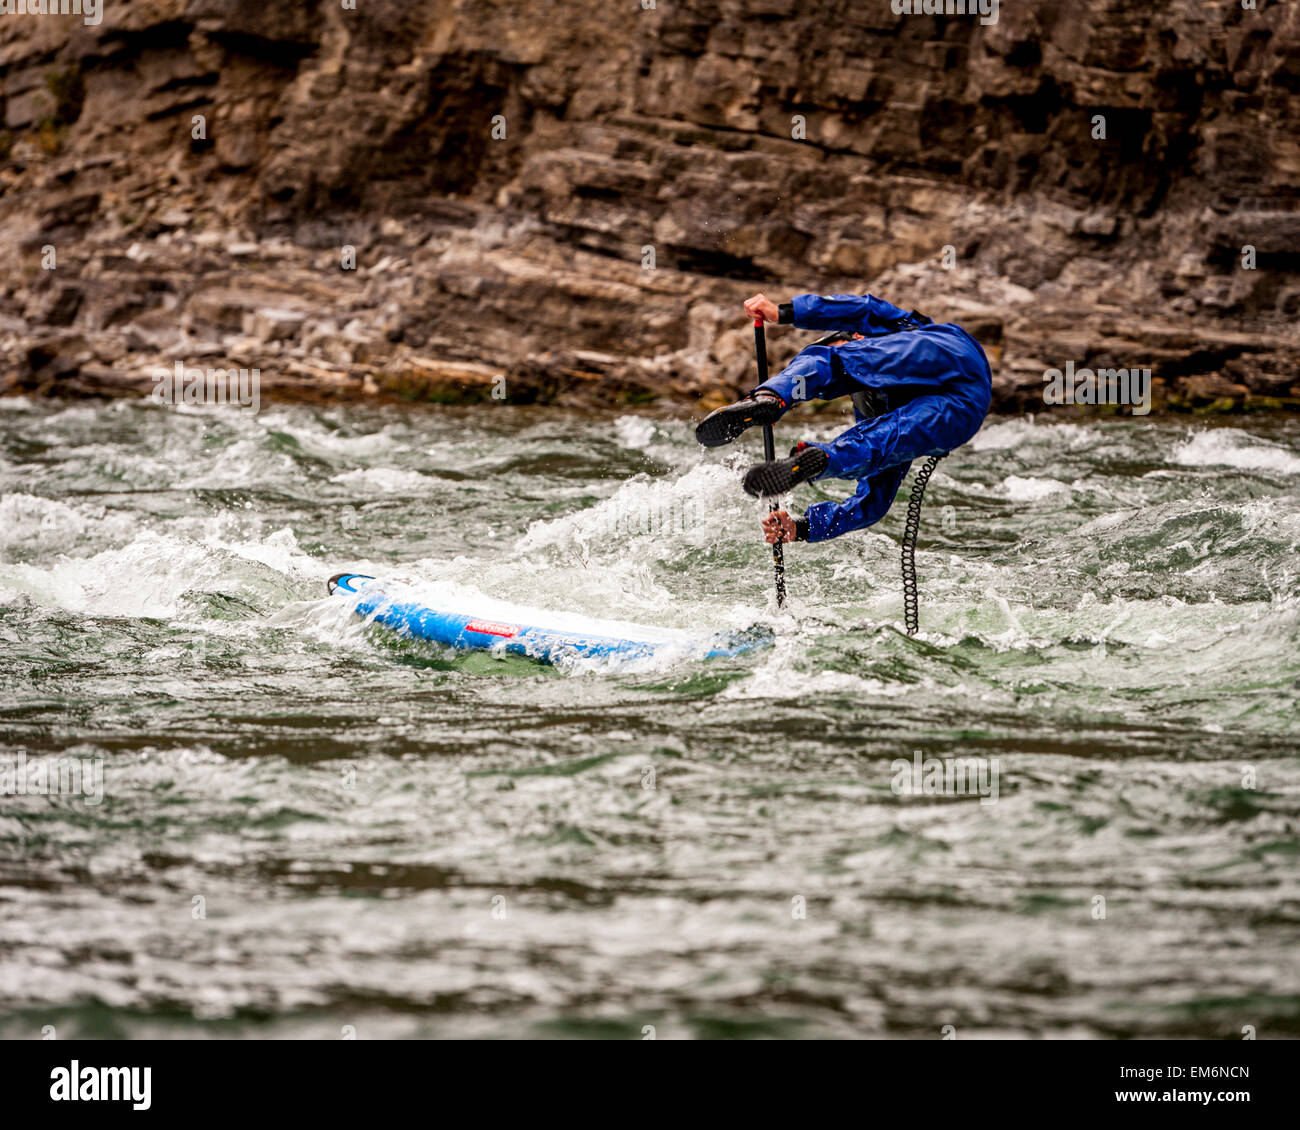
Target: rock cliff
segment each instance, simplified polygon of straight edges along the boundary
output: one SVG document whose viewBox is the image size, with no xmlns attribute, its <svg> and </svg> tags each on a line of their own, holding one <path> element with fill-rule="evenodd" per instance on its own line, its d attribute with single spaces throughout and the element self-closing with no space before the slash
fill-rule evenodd
<svg viewBox="0 0 1300 1130">
<path fill-rule="evenodd" d="M 0 321 L 0 388 L 80 394 L 140 389 L 173 365 L 260 368 L 265 391 L 598 404 L 718 402 L 752 382 L 750 336 L 737 305 L 750 292 L 871 291 L 971 329 L 994 361 L 996 408 L 1042 410 L 1043 370 L 1063 366 L 1150 366 L 1159 406 L 1189 409 L 1300 406 L 1300 5 L 1236 0 L 1003 0 L 994 23 L 973 15 L 896 14 L 890 0 L 566 0 L 301 1 L 105 0 L 98 25 L 78 16 L 0 13 L 0 234 L 7 250 Z M 789 356 L 808 335 L 771 331 L 773 361 Z"/>
</svg>

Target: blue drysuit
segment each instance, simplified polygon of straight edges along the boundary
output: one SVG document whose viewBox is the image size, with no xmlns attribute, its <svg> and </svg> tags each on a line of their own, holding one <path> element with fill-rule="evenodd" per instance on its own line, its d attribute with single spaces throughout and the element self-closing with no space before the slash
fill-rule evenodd
<svg viewBox="0 0 1300 1130">
<path fill-rule="evenodd" d="M 863 339 L 805 348 L 782 372 L 760 386 L 778 394 L 788 406 L 801 400 L 854 396 L 855 424 L 831 442 L 816 445 L 826 452 L 830 462 L 822 477 L 858 479 L 856 492 L 843 502 L 820 502 L 806 509 L 809 542 L 823 541 L 878 522 L 888 511 L 912 460 L 926 455 L 946 453 L 975 436 L 991 404 L 991 372 L 983 350 L 971 336 L 955 324 L 927 324 L 897 332 L 893 327 L 907 312 L 874 296 L 805 294 L 793 298 L 793 324 L 798 328 L 848 331 L 864 335 Z"/>
</svg>

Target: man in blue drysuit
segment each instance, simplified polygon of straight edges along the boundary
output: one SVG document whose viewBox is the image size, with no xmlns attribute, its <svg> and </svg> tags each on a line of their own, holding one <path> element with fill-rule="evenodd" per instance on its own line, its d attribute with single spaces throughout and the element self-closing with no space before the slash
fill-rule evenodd
<svg viewBox="0 0 1300 1130">
<path fill-rule="evenodd" d="M 767 542 L 822 541 L 875 524 L 888 512 L 912 459 L 947 452 L 973 438 L 983 421 L 991 401 L 991 372 L 982 348 L 968 333 L 953 323 L 936 324 L 914 310 L 910 313 L 871 295 L 800 295 L 779 307 L 760 293 L 743 304 L 750 319 L 839 332 L 802 350 L 784 370 L 753 390 L 743 401 L 714 411 L 696 427 L 697 440 L 707 448 L 727 444 L 751 426 L 774 423 L 797 401 L 851 396 L 856 424 L 828 443 L 797 443 L 787 459 L 752 466 L 744 477 L 744 490 L 754 496 L 775 497 L 789 492 L 798 483 L 826 477 L 858 480 L 854 495 L 840 502 L 822 502 L 809 507 L 802 518 L 794 519 L 781 509 L 761 521 Z"/>
</svg>

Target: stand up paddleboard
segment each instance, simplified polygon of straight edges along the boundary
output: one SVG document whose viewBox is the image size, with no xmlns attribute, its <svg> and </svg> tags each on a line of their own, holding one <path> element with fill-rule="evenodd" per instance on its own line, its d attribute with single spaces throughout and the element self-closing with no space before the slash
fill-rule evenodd
<svg viewBox="0 0 1300 1130">
<path fill-rule="evenodd" d="M 594 621 L 579 615 L 520 608 L 494 601 L 484 601 L 482 609 L 434 607 L 415 584 L 345 573 L 329 579 L 328 593 L 353 599 L 355 614 L 404 636 L 459 649 L 498 650 L 552 663 L 570 659 L 630 660 L 663 655 L 679 655 L 683 658 L 732 657 L 771 643 L 770 634 L 743 633 L 705 638 L 688 632 L 623 623 Z"/>
</svg>

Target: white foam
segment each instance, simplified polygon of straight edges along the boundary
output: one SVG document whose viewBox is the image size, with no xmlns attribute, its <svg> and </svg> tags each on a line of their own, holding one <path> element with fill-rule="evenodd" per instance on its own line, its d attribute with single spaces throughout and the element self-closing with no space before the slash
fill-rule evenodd
<svg viewBox="0 0 1300 1130">
<path fill-rule="evenodd" d="M 151 533 L 143 535 L 122 549 L 109 550 L 84 559 L 63 560 L 46 569 L 25 565 L 13 565 L 5 567 L 5 584 L 30 595 L 39 602 L 74 611 L 111 616 L 138 617 L 169 617 L 175 614 L 180 595 L 195 584 L 195 575 L 207 555 L 202 546 Z"/>
<path fill-rule="evenodd" d="M 408 450 L 407 446 L 399 441 L 388 426 L 373 432 L 356 435 L 347 435 L 319 428 L 293 424 L 282 414 L 264 414 L 257 420 L 264 429 L 281 433 L 295 439 L 303 449 L 313 454 L 354 458 L 376 455 L 387 455 Z"/>
<path fill-rule="evenodd" d="M 256 569 L 245 566 L 243 582 L 231 571 L 238 558 L 264 568 L 287 579 L 296 577 L 319 581 L 329 574 L 324 564 L 302 552 L 289 528 L 279 529 L 264 537 L 226 538 L 227 518 L 210 518 L 201 523 L 192 538 L 149 532 L 141 533 L 125 545 L 81 558 L 64 557 L 45 567 L 23 564 L 4 564 L 0 584 L 14 593 L 25 593 L 40 604 L 93 615 L 169 619 L 182 614 L 182 597 L 192 592 L 230 592 L 242 588 L 244 582 L 265 585 Z"/>
<path fill-rule="evenodd" d="M 76 540 L 86 529 L 86 520 L 71 506 L 60 501 L 15 492 L 0 498 L 0 546 L 6 547 L 38 541 L 47 549 Z"/>
<path fill-rule="evenodd" d="M 1048 444 L 1059 447 L 1075 448 L 1094 442 L 1096 434 L 1072 423 L 1039 423 L 1032 419 L 1016 419 L 1007 421 L 987 422 L 970 442 L 969 446 L 977 451 L 989 451 L 1020 447 L 1029 444 Z"/>
<path fill-rule="evenodd" d="M 718 697 L 724 699 L 743 699 L 776 698 L 787 700 L 797 696 L 843 693 L 863 695 L 897 696 L 909 689 L 901 685 L 890 685 L 874 678 L 865 678 L 846 672 L 827 670 L 810 672 L 803 669 L 807 662 L 807 646 L 796 633 L 786 631 L 778 635 L 771 651 L 753 673 L 720 691 Z"/>
<path fill-rule="evenodd" d="M 1014 502 L 1036 502 L 1060 494 L 1071 494 L 1071 488 L 1060 481 L 1048 478 L 1023 477 L 1013 475 L 1007 477 L 1000 486 L 1000 492 Z"/>
<path fill-rule="evenodd" d="M 381 467 L 358 469 L 333 476 L 330 481 L 356 490 L 383 493 L 427 492 L 432 489 L 435 480 L 416 471 Z"/>
<path fill-rule="evenodd" d="M 1257 470 L 1289 475 L 1300 473 L 1300 458 L 1280 447 L 1240 430 L 1225 428 L 1217 428 L 1193 433 L 1187 442 L 1177 446 L 1172 454 L 1173 462 L 1185 466 L 1228 466 L 1243 470 Z"/>
<path fill-rule="evenodd" d="M 644 417 L 627 415 L 620 417 L 615 421 L 614 430 L 616 439 L 620 445 L 633 449 L 644 450 L 648 448 L 655 436 L 656 428 L 653 421 Z"/>
<path fill-rule="evenodd" d="M 63 449 L 61 472 L 65 475 L 76 473 L 96 479 L 107 479 L 137 488 L 206 489 L 228 489 L 253 487 L 294 472 L 292 459 L 286 454 L 266 451 L 261 441 L 249 438 L 236 440 L 214 450 L 206 449 L 195 450 L 181 439 L 168 436 L 161 447 L 146 453 L 138 445 L 129 447 L 119 444 L 89 444 Z"/>
<path fill-rule="evenodd" d="M 298 575 L 321 580 L 327 575 L 327 569 L 323 564 L 300 549 L 295 535 L 289 527 L 283 527 L 262 538 L 251 540 L 227 540 L 214 536 L 206 537 L 205 542 L 209 547 L 223 549 L 235 556 L 264 565 L 286 576 Z"/>
<path fill-rule="evenodd" d="M 547 548 L 580 547 L 590 552 L 626 556 L 633 541 L 640 551 L 657 557 L 671 550 L 671 542 L 693 544 L 716 539 L 719 524 L 733 522 L 743 513 L 734 470 L 724 464 L 705 463 L 672 480 L 639 475 L 625 482 L 611 497 L 594 506 L 557 519 L 534 522 L 514 546 L 517 554 L 528 555 Z"/>
<path fill-rule="evenodd" d="M 105 542 L 124 538 L 137 527 L 134 519 L 127 515 L 108 512 L 102 507 L 74 506 L 59 500 L 13 492 L 0 498 L 0 560 L 13 556 L 40 556 L 70 552 L 93 536 L 101 549 Z"/>
</svg>

